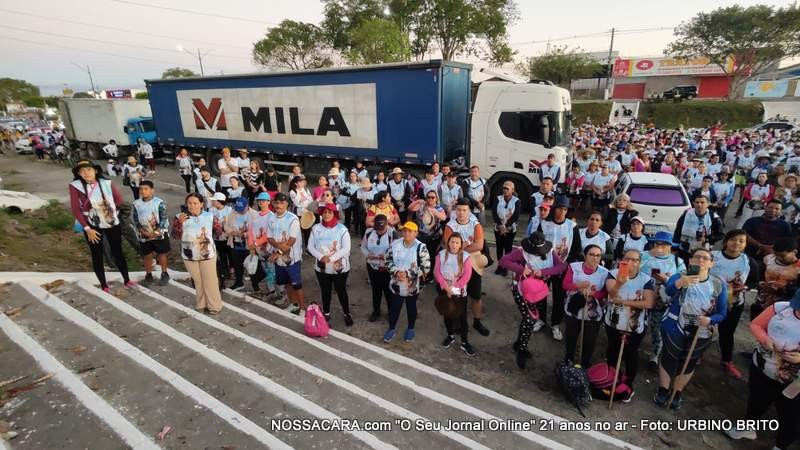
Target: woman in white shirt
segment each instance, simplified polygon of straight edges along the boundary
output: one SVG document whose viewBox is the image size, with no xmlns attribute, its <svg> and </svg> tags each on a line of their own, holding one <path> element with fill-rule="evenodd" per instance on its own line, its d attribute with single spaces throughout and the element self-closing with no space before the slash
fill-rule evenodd
<svg viewBox="0 0 800 450">
<path fill-rule="evenodd" d="M 191 192 L 192 171 L 194 163 L 186 148 L 182 148 L 175 160 L 178 172 L 185 184 L 185 189 L 187 194 Z"/>
<path fill-rule="evenodd" d="M 321 221 L 312 227 L 308 243 L 308 252 L 316 259 L 315 272 L 321 291 L 323 313 L 328 321 L 331 317 L 330 308 L 332 293 L 332 289 L 335 289 L 343 311 L 345 324 L 348 328 L 354 324 L 349 309 L 349 298 L 346 285 L 350 269 L 350 256 L 351 244 L 349 230 L 342 224 L 338 222 L 339 211 L 335 203 L 327 203 L 318 210 Z"/>
<path fill-rule="evenodd" d="M 123 179 L 123 184 L 130 186 L 135 201 L 139 199 L 139 189 L 140 183 L 144 177 L 145 171 L 144 167 L 140 165 L 134 156 L 129 156 L 127 162 L 123 167 L 122 171 Z"/>
</svg>

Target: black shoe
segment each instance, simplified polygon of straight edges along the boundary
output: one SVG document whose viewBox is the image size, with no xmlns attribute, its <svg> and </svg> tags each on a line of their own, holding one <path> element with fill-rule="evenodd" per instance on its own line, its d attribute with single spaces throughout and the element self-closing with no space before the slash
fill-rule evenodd
<svg viewBox="0 0 800 450">
<path fill-rule="evenodd" d="M 472 347 L 468 342 L 461 342 L 460 348 L 469 356 L 472 357 L 476 355 L 476 353 Z"/>
<path fill-rule="evenodd" d="M 449 348 L 455 340 L 455 339 L 453 335 L 449 335 L 443 340 L 441 345 L 445 348 Z"/>
<path fill-rule="evenodd" d="M 345 325 L 348 327 L 354 326 L 353 325 L 354 323 L 350 314 L 348 314 L 344 316 Z"/>
<path fill-rule="evenodd" d="M 518 351 L 516 355 L 516 363 L 519 368 L 519 369 L 524 370 L 526 365 L 526 362 L 529 356 L 526 356 L 522 351 Z"/>
<path fill-rule="evenodd" d="M 370 322 L 374 322 L 380 319 L 381 315 L 380 316 L 380 312 L 374 311 L 370 316 L 368 320 Z"/>
<path fill-rule="evenodd" d="M 669 406 L 669 408 L 675 410 L 679 410 L 681 407 L 681 402 L 682 404 L 681 397 L 681 391 L 677 391 L 672 401 Z"/>
<path fill-rule="evenodd" d="M 498 266 L 495 270 L 494 273 L 494 274 L 498 275 L 502 275 L 502 268 Z"/>
<path fill-rule="evenodd" d="M 169 274 L 166 272 L 162 272 L 160 277 L 159 284 L 161 286 L 166 286 L 168 283 L 169 285 L 170 278 Z"/>
<path fill-rule="evenodd" d="M 482 336 L 486 337 L 490 335 L 490 330 L 483 325 L 480 320 L 476 319 L 475 319 L 473 323 L 473 328 L 477 330 Z"/>
<path fill-rule="evenodd" d="M 669 399 L 669 390 L 662 387 L 659 387 L 653 399 L 654 403 L 658 406 L 662 407 L 666 406 Z"/>
<path fill-rule="evenodd" d="M 142 281 L 141 284 L 145 286 L 149 286 L 154 282 L 154 278 L 152 274 L 153 273 L 147 273 L 145 277 Z"/>
<path fill-rule="evenodd" d="M 325 320 L 329 322 L 332 316 L 331 317 L 331 313 L 323 313 Z"/>
<path fill-rule="evenodd" d="M 244 287 L 244 286 L 243 282 L 239 281 L 236 281 L 232 286 L 231 285 L 229 289 L 234 290 Z"/>
</svg>

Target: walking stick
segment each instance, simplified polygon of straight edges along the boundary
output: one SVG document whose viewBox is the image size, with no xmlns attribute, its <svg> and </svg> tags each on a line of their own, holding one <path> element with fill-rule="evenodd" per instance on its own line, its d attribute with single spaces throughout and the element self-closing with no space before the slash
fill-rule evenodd
<svg viewBox="0 0 800 450">
<path fill-rule="evenodd" d="M 589 305 L 588 300 L 583 309 L 583 316 L 581 320 L 581 325 L 577 345 L 577 352 L 576 357 L 574 363 L 577 367 L 582 367 L 581 361 L 582 359 L 583 345 L 583 341 L 585 325 L 585 319 L 588 313 L 588 309 Z"/>
<path fill-rule="evenodd" d="M 615 374 L 610 393 L 610 396 L 608 408 L 610 410 L 613 404 L 614 396 L 615 391 L 619 377 L 619 373 L 621 365 L 622 359 L 623 354 L 628 335 L 627 333 L 622 333 L 621 342 L 619 352 L 615 369 Z"/>
<path fill-rule="evenodd" d="M 686 359 L 683 364 L 681 372 L 672 380 L 672 385 L 671 394 L 667 405 L 671 405 L 671 404 L 677 392 L 674 386 L 677 378 L 683 376 L 687 368 L 693 352 L 695 348 L 699 335 L 699 331 L 700 327 L 697 325 Z"/>
</svg>

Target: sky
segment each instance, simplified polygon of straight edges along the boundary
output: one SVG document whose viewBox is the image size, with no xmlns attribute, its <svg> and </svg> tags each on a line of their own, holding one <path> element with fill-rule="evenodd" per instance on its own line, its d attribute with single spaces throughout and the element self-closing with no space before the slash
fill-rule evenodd
<svg viewBox="0 0 800 450">
<path fill-rule="evenodd" d="M 65 86 L 78 91 L 90 88 L 87 65 L 98 89 L 143 88 L 145 79 L 159 78 L 166 68 L 180 66 L 199 72 L 197 49 L 202 54 L 205 74 L 229 74 L 254 72 L 259 70 L 249 57 L 252 44 L 262 38 L 268 29 L 285 19 L 317 23 L 322 19 L 322 3 L 318 0 L 227 0 L 223 2 L 199 0 L 0 0 L 0 41 L 3 49 L 0 61 L 0 77 L 24 79 L 40 87 L 43 95 L 58 95 Z M 614 38 L 614 50 L 624 57 L 659 56 L 672 37 L 672 29 L 698 12 L 736 4 L 747 6 L 760 2 L 748 0 L 731 1 L 711 0 L 680 1 L 680 8 L 666 7 L 664 2 L 629 0 L 602 2 L 594 0 L 572 0 L 568 4 L 530 0 L 517 0 L 521 20 L 510 29 L 510 43 L 518 53 L 516 59 L 543 54 L 550 45 L 566 45 L 594 52 L 609 51 L 611 27 L 620 31 Z M 767 2 L 776 6 L 787 6 L 791 0 Z"/>
</svg>

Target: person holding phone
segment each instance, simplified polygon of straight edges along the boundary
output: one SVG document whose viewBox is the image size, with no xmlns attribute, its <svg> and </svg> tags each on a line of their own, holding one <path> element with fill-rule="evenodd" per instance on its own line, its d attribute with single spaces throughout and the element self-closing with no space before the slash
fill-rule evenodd
<svg viewBox="0 0 800 450">
<path fill-rule="evenodd" d="M 622 401 L 628 403 L 634 396 L 633 383 L 638 371 L 639 347 L 645 335 L 646 323 L 646 311 L 652 308 L 655 304 L 655 284 L 650 275 L 640 270 L 642 255 L 640 251 L 633 249 L 625 251 L 617 269 L 611 271 L 606 282 L 606 287 L 609 297 L 609 303 L 606 308 L 604 319 L 608 342 L 606 354 L 606 361 L 608 365 L 614 366 L 619 356 L 622 340 L 626 339 L 625 345 L 622 356 L 625 364 L 625 372 L 631 391 Z"/>
<path fill-rule="evenodd" d="M 751 274 L 757 278 L 757 271 L 751 271 L 751 267 L 755 267 L 755 262 L 744 253 L 747 243 L 747 233 L 743 230 L 731 230 L 726 235 L 722 245 L 722 250 L 712 252 L 715 263 L 711 270 L 711 274 L 715 275 L 727 283 L 728 289 L 729 310 L 725 319 L 719 324 L 719 341 L 721 357 L 721 363 L 726 372 L 733 378 L 741 379 L 742 375 L 733 362 L 734 334 L 745 305 L 744 293 L 747 289 L 747 282 Z"/>
<path fill-rule="evenodd" d="M 449 298 L 454 298 L 458 305 L 461 340 L 461 349 L 469 356 L 476 356 L 475 352 L 468 340 L 467 306 L 468 302 L 466 288 L 468 282 L 472 274 L 472 268 L 470 254 L 464 251 L 464 242 L 459 233 L 452 233 L 449 237 L 444 248 L 436 256 L 434 266 L 434 277 L 437 282 L 439 295 L 445 294 Z M 454 333 L 454 320 L 444 317 L 444 324 L 448 334 L 442 343 L 443 348 L 449 348 L 455 340 Z"/>
<path fill-rule="evenodd" d="M 662 322 L 663 349 L 659 366 L 659 387 L 653 401 L 659 406 L 668 406 L 672 409 L 680 409 L 682 400 L 681 393 L 692 377 L 698 360 L 710 345 L 712 332 L 710 326 L 719 324 L 725 319 L 728 309 L 727 284 L 709 272 L 714 264 L 714 255 L 708 250 L 699 247 L 691 253 L 689 268 L 684 272 L 673 275 L 666 283 L 665 292 L 671 299 L 667 315 Z M 692 354 L 688 353 L 697 332 L 697 341 Z M 670 389 L 675 390 L 675 395 L 671 403 L 667 405 L 671 394 Z M 684 364 L 688 358 L 685 373 L 681 374 Z"/>
<path fill-rule="evenodd" d="M 693 201 L 694 208 L 685 211 L 678 220 L 673 237 L 673 242 L 679 244 L 682 257 L 686 260 L 695 249 L 700 248 L 708 249 L 721 238 L 723 229 L 721 220 L 718 215 L 709 209 L 710 202 L 708 197 L 701 195 L 697 195 Z"/>
</svg>

